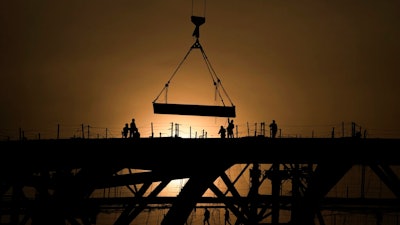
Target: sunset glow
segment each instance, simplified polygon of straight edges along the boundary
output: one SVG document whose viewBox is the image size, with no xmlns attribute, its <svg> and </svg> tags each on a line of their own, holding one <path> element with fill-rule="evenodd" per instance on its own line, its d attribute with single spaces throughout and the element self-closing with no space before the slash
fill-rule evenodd
<svg viewBox="0 0 400 225">
<path fill-rule="evenodd" d="M 18 139 L 21 130 L 29 138 L 55 138 L 58 124 L 63 130 L 62 137 L 69 138 L 82 133 L 81 125 L 93 127 L 93 137 L 119 137 L 123 125 L 135 117 L 144 137 L 151 136 L 151 123 L 157 136 L 170 136 L 170 123 L 180 124 L 180 135 L 187 137 L 199 135 L 206 129 L 209 137 L 215 137 L 219 126 L 225 124 L 226 118 L 211 118 L 159 115 L 153 113 L 152 104 L 197 39 L 192 36 L 195 27 L 191 20 L 192 15 L 197 14 L 206 18 L 200 29 L 199 39 L 208 59 L 237 111 L 235 122 L 239 127 L 240 137 L 256 133 L 255 124 L 268 123 L 275 119 L 286 136 L 329 136 L 332 129 L 341 130 L 342 123 L 349 124 L 354 121 L 372 137 L 400 137 L 400 107 L 397 99 L 400 95 L 397 56 L 400 36 L 398 2 L 351 2 L 341 1 L 316 3 L 256 1 L 210 2 L 204 6 L 193 6 L 191 1 L 174 0 L 166 2 L 94 2 L 47 1 L 39 3 L 6 1 L 1 3 L 1 25 L 4 35 L 0 45 L 3 54 L 0 58 L 1 79 L 0 90 L 1 100 L 0 139 Z M 188 56 L 169 84 L 168 95 L 160 94 L 160 102 L 220 105 L 222 99 L 216 98 L 214 85 L 202 55 L 195 49 Z M 228 98 L 224 96 L 225 105 L 230 105 Z"/>
</svg>

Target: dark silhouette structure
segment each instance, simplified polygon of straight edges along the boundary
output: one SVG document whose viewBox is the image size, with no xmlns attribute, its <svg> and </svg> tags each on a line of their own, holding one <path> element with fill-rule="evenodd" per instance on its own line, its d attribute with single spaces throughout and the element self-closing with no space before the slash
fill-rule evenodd
<svg viewBox="0 0 400 225">
<path fill-rule="evenodd" d="M 200 26 L 205 23 L 205 17 L 197 16 L 191 16 L 191 20 L 192 22 L 195 26 L 195 30 L 193 32 L 192 36 L 196 37 L 198 39 L 200 36 Z"/>
<path fill-rule="evenodd" d="M 204 208 L 204 212 L 203 217 L 204 215 L 203 220 L 203 225 L 208 224 L 206 225 L 210 225 L 210 220 L 209 222 L 210 216 L 210 210 L 209 212 L 208 208 Z"/>
<path fill-rule="evenodd" d="M 135 120 L 133 117 L 130 124 L 130 130 L 129 128 L 130 134 L 129 132 L 129 137 L 132 138 L 136 137 L 137 135 L 138 130 L 136 125 Z"/>
<path fill-rule="evenodd" d="M 333 221 L 352 221 L 351 216 L 376 220 L 374 224 L 396 224 L 392 219 L 400 215 L 400 182 L 399 171 L 400 159 L 394 149 L 400 149 L 400 139 L 336 138 L 278 138 L 247 137 L 225 140 L 220 138 L 188 139 L 181 138 L 95 139 L 24 140 L 0 142 L 2 162 L 0 166 L 0 217 L 3 224 L 48 224 L 59 225 L 72 224 L 89 225 L 96 224 L 99 216 L 114 212 L 110 224 L 134 224 L 136 219 L 151 212 L 162 210 L 163 215 L 160 225 L 185 225 L 196 208 L 220 209 L 222 215 L 225 208 L 229 209 L 234 224 L 252 225 L 256 224 L 282 225 L 286 224 L 309 225 L 329 224 Z M 166 197 L 161 194 L 171 181 L 184 178 L 188 180 L 175 196 Z M 353 172 L 358 170 L 356 187 L 346 185 L 340 190 L 341 181 Z M 116 188 L 125 188 L 128 194 L 124 196 L 109 194 Z M 238 165 L 244 169 L 235 175 L 227 171 Z M 243 186 L 238 186 L 238 180 L 246 178 L 247 189 L 242 191 Z M 104 149 L 105 154 L 91 153 L 88 149 Z M 179 157 L 187 153 L 189 148 L 196 157 Z M 203 196 L 206 191 L 213 192 L 213 197 Z M 376 177 L 373 183 L 367 180 L 372 174 Z M 372 195 L 368 194 L 375 182 L 375 188 Z M 383 188 L 389 193 L 376 194 Z M 232 148 L 244 150 L 234 154 Z"/>
<path fill-rule="evenodd" d="M 226 129 L 221 125 L 220 129 L 219 130 L 218 135 L 219 133 L 221 138 L 226 138 Z"/>
<path fill-rule="evenodd" d="M 233 131 L 235 126 L 234 123 L 233 119 L 229 120 L 229 117 L 228 120 L 228 125 L 226 131 L 227 129 L 228 138 L 234 138 L 234 133 Z"/>
<path fill-rule="evenodd" d="M 224 220 L 224 225 L 228 225 L 227 224 L 231 225 L 230 218 L 230 214 L 228 209 L 226 208 L 225 207 Z"/>
<path fill-rule="evenodd" d="M 126 123 L 122 130 L 122 136 L 123 138 L 127 138 L 130 130 L 129 125 L 130 124 Z"/>
<path fill-rule="evenodd" d="M 102 139 L 63 139 L 6 141 L 0 142 L 2 160 L 0 164 L 0 224 L 65 225 L 95 225 L 99 215 L 114 213 L 109 224 L 118 225 L 134 224 L 141 214 L 162 209 L 163 215 L 156 225 L 185 225 L 197 208 L 204 208 L 204 218 L 194 225 L 210 225 L 210 208 L 225 210 L 232 213 L 235 225 L 334 225 L 347 219 L 352 215 L 371 215 L 377 224 L 397 224 L 400 217 L 400 158 L 395 150 L 400 149 L 400 139 L 374 139 L 360 138 L 361 133 L 348 138 L 275 138 L 278 129 L 274 120 L 271 127 L 271 138 L 257 137 L 233 138 L 233 127 L 231 139 L 215 138 L 188 139 L 180 138 L 141 138 L 133 118 L 128 138 Z M 153 102 L 154 114 L 167 114 L 236 117 L 235 105 L 226 106 L 221 98 L 222 106 L 157 103 L 158 95 Z M 191 16 L 191 20 L 196 25 L 193 35 L 197 39 L 184 58 L 194 49 L 200 49 L 217 90 L 224 90 L 219 78 L 215 73 L 199 41 L 199 28 L 205 21 L 204 17 Z M 355 195 L 351 194 L 347 185 L 344 194 L 329 195 L 331 191 L 355 168 L 361 172 Z M 388 193 L 381 195 L 374 193 L 372 197 L 367 194 L 366 181 L 368 171 L 376 177 L 379 188 L 385 187 Z M 175 196 L 161 196 L 171 182 L 178 179 L 188 179 Z M 111 190 L 123 187 L 127 195 L 111 194 Z M 242 191 L 243 186 L 237 186 L 240 178 L 246 179 L 246 190 Z M 237 166 L 241 169 L 234 177 L 228 171 Z M 175 72 L 165 85 L 162 92 L 168 88 Z M 212 192 L 212 197 L 204 196 L 207 191 Z M 225 214 L 225 222 L 229 223 L 229 214 Z"/>
<path fill-rule="evenodd" d="M 210 62 L 199 40 L 200 34 L 200 26 L 205 23 L 205 17 L 192 15 L 191 18 L 192 23 L 195 25 L 195 29 L 192 34 L 196 39 L 194 43 L 184 57 L 177 68 L 166 83 L 161 91 L 158 95 L 153 101 L 153 110 L 155 114 L 165 114 L 188 115 L 204 116 L 221 117 L 236 117 L 236 108 L 232 101 L 225 90 L 222 84 L 221 80 L 212 67 Z M 210 72 L 210 76 L 215 87 L 216 95 L 220 97 L 221 105 L 209 105 L 187 104 L 172 104 L 167 102 L 167 95 L 172 79 L 176 74 L 184 62 L 188 57 L 192 50 L 200 50 L 208 70 Z M 165 98 L 166 102 L 164 103 L 157 102 L 159 97 L 163 93 L 165 93 Z M 225 105 L 223 96 L 228 99 L 231 105 L 229 106 Z M 220 92 L 221 89 L 224 92 Z"/>
<path fill-rule="evenodd" d="M 270 125 L 269 124 L 271 134 L 271 138 L 276 138 L 276 135 L 278 130 L 278 126 L 275 121 L 274 119 Z"/>
</svg>

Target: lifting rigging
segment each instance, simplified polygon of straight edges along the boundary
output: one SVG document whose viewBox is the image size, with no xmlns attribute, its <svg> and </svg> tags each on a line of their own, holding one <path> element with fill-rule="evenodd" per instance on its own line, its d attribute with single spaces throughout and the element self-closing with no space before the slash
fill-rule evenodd
<svg viewBox="0 0 400 225">
<path fill-rule="evenodd" d="M 153 109 L 155 114 L 166 114 L 189 115 L 205 116 L 228 117 L 236 117 L 235 106 L 232 102 L 227 93 L 223 87 L 221 81 L 212 67 L 210 62 L 207 57 L 204 50 L 199 41 L 200 33 L 200 26 L 205 23 L 205 16 L 197 16 L 192 14 L 191 21 L 195 26 L 192 36 L 196 38 L 195 42 L 190 48 L 170 78 L 165 85 L 162 90 L 153 102 Z M 172 104 L 167 102 L 167 95 L 171 80 L 175 76 L 179 69 L 186 59 L 191 52 L 191 51 L 196 49 L 200 50 L 207 67 L 208 71 L 209 71 L 213 81 L 213 85 L 215 86 L 216 95 L 220 98 L 222 105 L 208 105 L 186 104 Z M 157 101 L 160 96 L 164 91 L 166 103 L 158 103 Z M 220 91 L 221 88 L 224 94 L 230 102 L 230 106 L 225 105 L 225 103 Z"/>
</svg>

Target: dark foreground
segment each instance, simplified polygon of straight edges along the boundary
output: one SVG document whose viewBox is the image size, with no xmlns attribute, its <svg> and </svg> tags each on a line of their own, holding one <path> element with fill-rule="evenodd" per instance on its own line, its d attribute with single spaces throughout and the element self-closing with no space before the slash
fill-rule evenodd
<svg viewBox="0 0 400 225">
<path fill-rule="evenodd" d="M 337 160 L 350 162 L 354 164 L 361 163 L 377 163 L 400 164 L 400 158 L 397 151 L 400 147 L 400 139 L 381 139 L 329 138 L 281 138 L 273 139 L 262 137 L 250 137 L 248 138 L 222 139 L 213 138 L 205 139 L 158 138 L 122 139 L 72 139 L 50 140 L 6 141 L 0 143 L 2 161 L 1 165 L 2 169 L 23 168 L 41 169 L 39 167 L 79 167 L 87 165 L 131 166 L 147 168 L 163 167 L 177 165 L 181 166 L 186 164 L 191 165 L 197 164 L 225 162 L 234 163 L 246 163 L 250 162 L 267 163 L 317 163 Z"/>
</svg>

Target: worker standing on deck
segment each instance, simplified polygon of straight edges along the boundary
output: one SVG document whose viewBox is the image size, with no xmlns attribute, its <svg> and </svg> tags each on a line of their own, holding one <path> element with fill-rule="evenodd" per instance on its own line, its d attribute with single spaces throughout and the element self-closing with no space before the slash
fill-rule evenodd
<svg viewBox="0 0 400 225">
<path fill-rule="evenodd" d="M 275 121 L 276 120 L 272 120 L 272 123 L 268 126 L 270 127 L 271 137 L 274 138 L 275 138 L 277 133 L 278 127 Z"/>
<path fill-rule="evenodd" d="M 135 120 L 133 117 L 132 120 L 130 124 L 130 128 L 129 130 L 130 132 L 129 137 L 132 138 L 137 137 L 138 130 L 136 124 L 135 125 Z"/>
<path fill-rule="evenodd" d="M 223 140 L 226 136 L 226 129 L 221 125 L 220 129 L 218 133 L 219 135 L 220 133 L 220 136 Z"/>
<path fill-rule="evenodd" d="M 235 126 L 234 123 L 233 119 L 231 120 L 230 121 L 228 117 L 228 124 L 227 128 L 228 138 L 234 138 L 234 135 L 233 130 Z"/>
<path fill-rule="evenodd" d="M 128 137 L 128 133 L 130 129 L 128 124 L 127 122 L 123 128 L 122 133 L 123 138 L 127 138 Z"/>
</svg>

